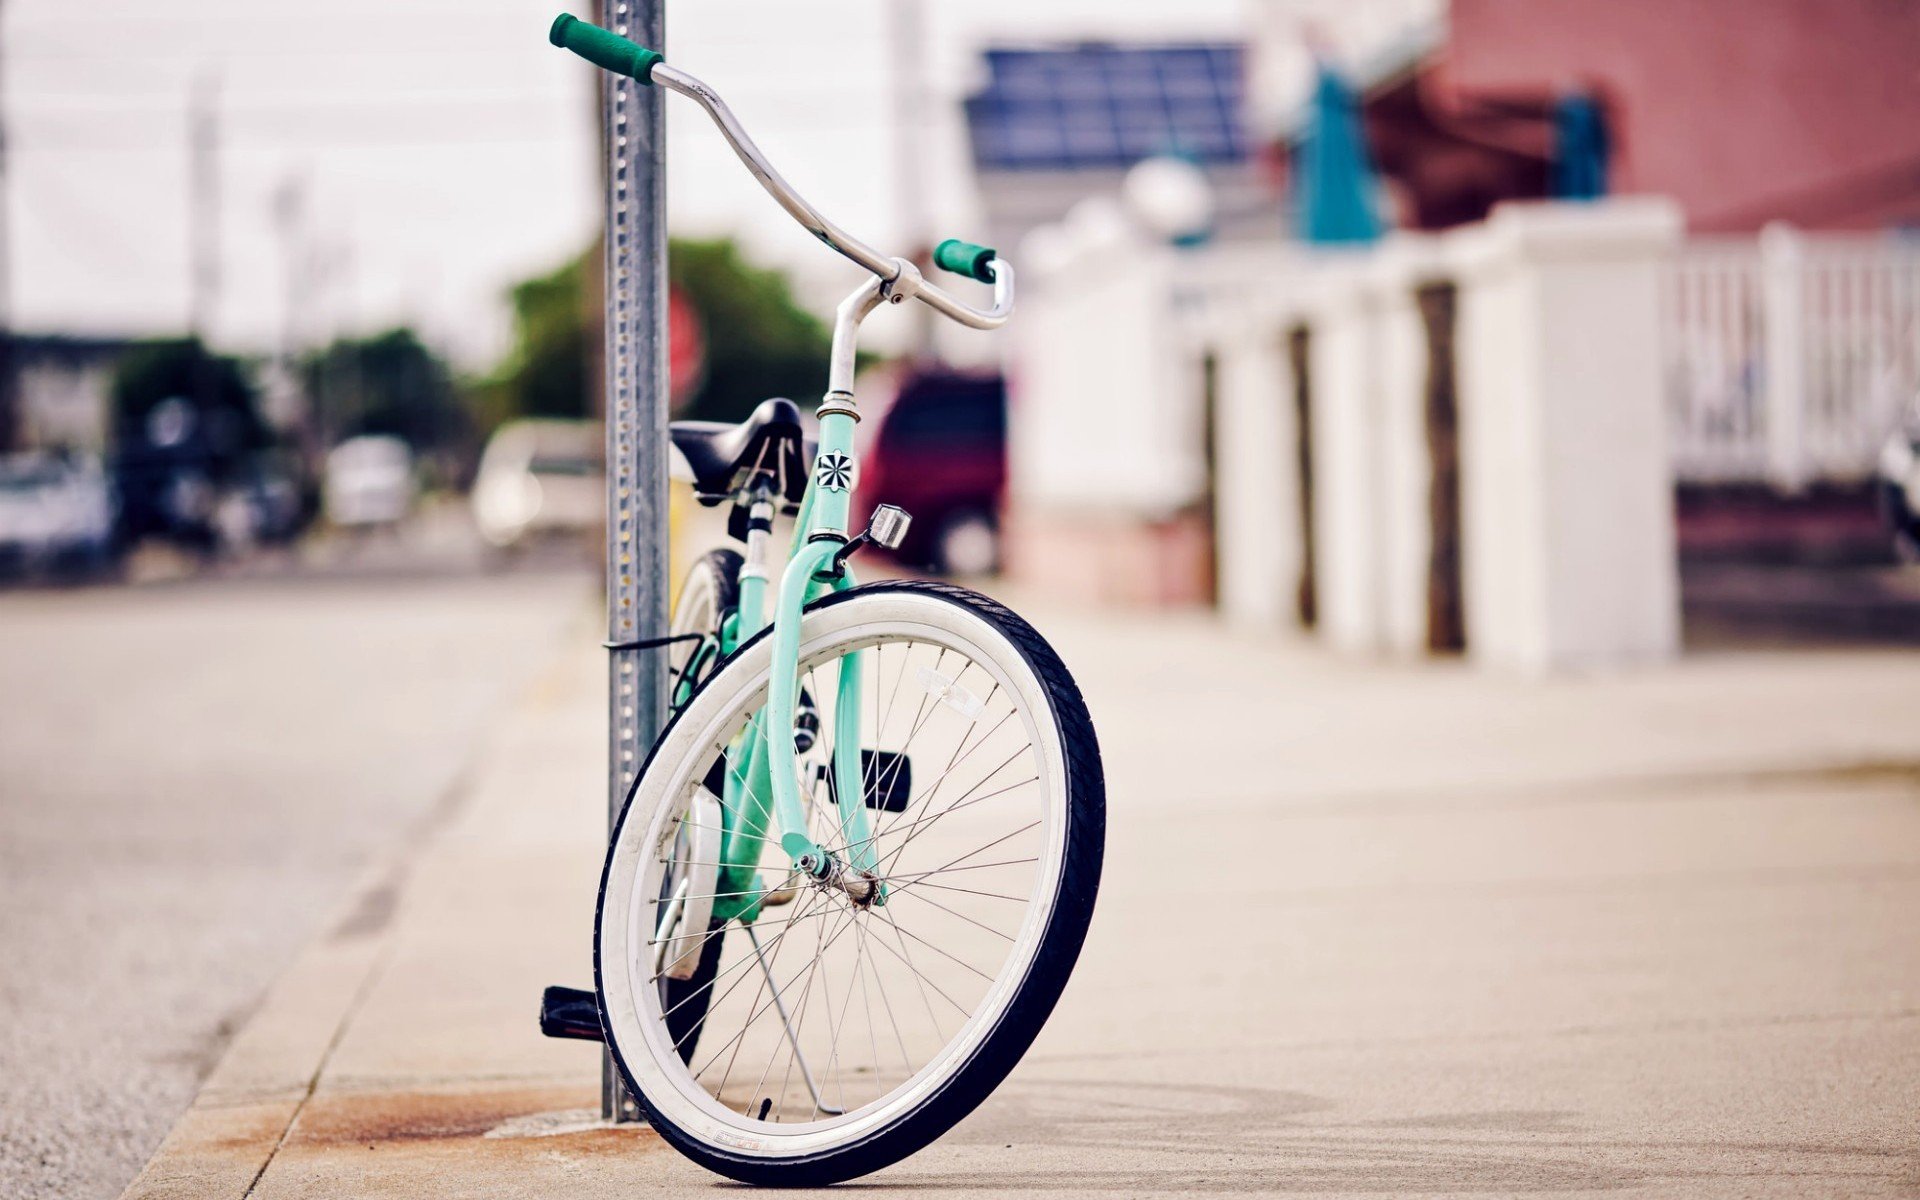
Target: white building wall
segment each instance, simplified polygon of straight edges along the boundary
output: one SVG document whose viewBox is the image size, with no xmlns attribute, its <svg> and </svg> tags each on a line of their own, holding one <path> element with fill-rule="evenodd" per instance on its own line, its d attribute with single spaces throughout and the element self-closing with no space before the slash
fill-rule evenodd
<svg viewBox="0 0 1920 1200">
<path fill-rule="evenodd" d="M 1243 320 L 1216 348 L 1216 544 L 1220 608 L 1229 619 L 1247 626 L 1277 628 L 1292 622 L 1302 556 L 1292 375 L 1286 364 L 1282 331 L 1265 321 Z"/>
<path fill-rule="evenodd" d="M 1594 205 L 1503 205 L 1485 225 L 1450 236 L 1449 253 L 1461 286 L 1457 338 L 1461 431 L 1464 578 L 1468 652 L 1479 662 L 1527 672 L 1615 664 L 1672 655 L 1679 645 L 1679 608 L 1671 471 L 1665 437 L 1658 293 L 1662 270 L 1678 241 L 1682 221 L 1675 206 L 1663 200 L 1622 199 Z"/>
<path fill-rule="evenodd" d="M 1170 267 L 1166 252 L 1128 251 L 1073 266 L 1023 294 L 1020 319 L 1008 327 L 1015 332 L 1010 413 L 1010 489 L 1020 504 L 1031 507 L 1159 517 L 1192 503 L 1205 486 L 1199 379 L 1173 325 Z"/>
<path fill-rule="evenodd" d="M 1426 416 L 1429 357 L 1428 338 L 1416 291 L 1438 275 L 1437 245 L 1430 239 L 1394 237 L 1385 242 L 1368 270 L 1367 286 L 1372 290 L 1377 334 L 1377 389 L 1379 476 L 1380 599 L 1383 647 L 1399 656 L 1423 654 L 1427 643 L 1429 564 L 1431 550 L 1430 503 L 1431 471 Z"/>
<path fill-rule="evenodd" d="M 1349 652 L 1374 652 L 1384 647 L 1381 538 L 1383 465 L 1379 432 L 1379 342 L 1374 295 L 1358 269 L 1363 260 L 1323 265 L 1314 276 L 1309 362 L 1314 501 L 1315 577 L 1319 627 L 1332 645 Z"/>
</svg>

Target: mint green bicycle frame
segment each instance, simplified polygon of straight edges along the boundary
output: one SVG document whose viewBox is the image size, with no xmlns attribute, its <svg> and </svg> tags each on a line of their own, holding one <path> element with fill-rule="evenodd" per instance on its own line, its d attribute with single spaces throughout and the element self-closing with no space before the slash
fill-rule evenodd
<svg viewBox="0 0 1920 1200">
<path fill-rule="evenodd" d="M 752 921 L 768 891 L 757 876 L 761 847 L 775 839 L 796 870 L 820 879 L 851 871 L 856 878 L 872 879 L 877 861 L 860 755 L 861 652 L 856 650 L 839 658 L 832 769 L 839 820 L 839 846 L 822 848 L 807 832 L 807 810 L 801 796 L 793 724 L 799 689 L 801 612 L 811 601 L 855 585 L 843 553 L 859 469 L 852 431 L 860 415 L 853 402 L 854 351 L 862 320 L 882 303 L 897 303 L 927 287 L 912 263 L 897 258 L 893 277 L 870 279 L 842 302 L 835 318 L 826 397 L 820 404 L 820 444 L 810 468 L 784 570 L 769 615 L 766 575 L 756 568 L 741 571 L 739 612 L 721 631 L 720 653 L 728 654 L 772 623 L 773 661 L 765 706 L 727 753 L 726 793 L 722 798 L 721 868 L 712 918 Z M 1005 263 L 975 258 L 993 280 L 997 314 L 1013 307 L 1013 272 Z M 874 884 L 871 899 L 876 905 L 887 902 L 884 887 Z M 755 567 L 756 544 L 748 541 L 749 567 Z M 964 249 L 977 255 L 980 248 L 946 242 Z"/>
<path fill-rule="evenodd" d="M 721 626 L 719 652 L 724 655 L 772 625 L 772 659 L 767 703 L 727 751 L 720 878 L 712 919 L 753 921 L 767 892 L 757 877 L 761 846 L 775 839 L 796 870 L 823 881 L 855 876 L 861 899 L 883 904 L 884 891 L 873 877 L 876 859 L 865 796 L 858 726 L 861 694 L 860 651 L 839 658 L 832 774 L 839 816 L 838 847 L 821 847 L 811 837 L 799 785 L 795 728 L 801 612 L 811 600 L 854 585 L 845 563 L 852 488 L 858 480 L 853 431 L 858 418 L 852 393 L 857 335 L 862 320 L 882 303 L 921 302 L 959 324 L 984 331 L 1004 325 L 1013 308 L 1013 272 L 991 249 L 955 240 L 943 241 L 932 257 L 941 268 L 993 285 L 994 305 L 988 311 L 969 305 L 927 281 L 912 261 L 882 254 L 826 218 L 777 173 L 720 97 L 698 79 L 664 62 L 661 55 L 564 13 L 554 21 L 548 39 L 611 71 L 682 94 L 700 104 L 750 172 L 781 207 L 818 239 L 872 274 L 839 305 L 834 326 L 827 392 L 819 411 L 819 443 L 770 615 L 763 562 L 765 535 L 750 535 L 748 568 L 740 579 L 738 612 Z"/>
<path fill-rule="evenodd" d="M 792 541 L 771 616 L 774 658 L 767 705 L 727 751 L 721 867 L 712 919 L 754 919 L 766 890 L 757 873 L 763 845 L 775 839 L 793 862 L 817 874 L 832 860 L 808 835 L 805 806 L 799 792 L 794 734 L 798 688 L 798 633 L 803 606 L 817 598 L 855 585 L 853 572 L 844 562 L 834 570 L 833 559 L 845 544 L 851 489 L 823 485 L 819 461 L 837 453 L 853 464 L 853 414 L 831 412 L 821 418 L 819 447 L 792 535 Z M 871 873 L 875 860 L 861 774 L 857 724 L 861 694 L 860 653 L 855 652 L 840 659 L 833 766 L 842 840 L 851 868 Z M 748 571 L 740 581 L 738 611 L 721 630 L 720 653 L 728 654 L 768 626 L 768 582 L 762 574 Z M 785 730 L 785 736 L 769 738 L 769 730 Z M 767 837 L 771 827 L 781 831 L 777 839 Z"/>
</svg>

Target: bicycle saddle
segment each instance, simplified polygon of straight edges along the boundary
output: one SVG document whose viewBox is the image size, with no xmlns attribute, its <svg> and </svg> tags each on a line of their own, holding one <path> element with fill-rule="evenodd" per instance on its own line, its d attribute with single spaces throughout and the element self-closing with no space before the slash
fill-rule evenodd
<svg viewBox="0 0 1920 1200">
<path fill-rule="evenodd" d="M 773 474 L 776 491 L 789 504 L 798 504 L 804 493 L 814 444 L 804 436 L 799 407 L 790 399 L 774 398 L 762 402 L 745 420 L 737 424 L 699 421 L 674 421 L 668 426 L 674 452 L 670 457 L 673 477 L 692 483 L 697 497 L 703 505 L 714 506 L 731 497 L 742 473 L 761 469 Z"/>
</svg>

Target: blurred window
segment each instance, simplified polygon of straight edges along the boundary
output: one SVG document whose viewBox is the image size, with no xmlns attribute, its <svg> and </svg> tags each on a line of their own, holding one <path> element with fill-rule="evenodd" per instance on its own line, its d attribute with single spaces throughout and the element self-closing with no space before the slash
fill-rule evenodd
<svg viewBox="0 0 1920 1200">
<path fill-rule="evenodd" d="M 1005 410 L 996 388 L 978 387 L 907 396 L 888 414 L 882 440 L 890 449 L 991 444 L 1000 443 L 1005 437 Z"/>
<path fill-rule="evenodd" d="M 537 475 L 585 476 L 597 473 L 597 464 L 580 457 L 565 457 L 549 455 L 538 455 L 531 460 L 528 469 L 530 473 Z"/>
</svg>

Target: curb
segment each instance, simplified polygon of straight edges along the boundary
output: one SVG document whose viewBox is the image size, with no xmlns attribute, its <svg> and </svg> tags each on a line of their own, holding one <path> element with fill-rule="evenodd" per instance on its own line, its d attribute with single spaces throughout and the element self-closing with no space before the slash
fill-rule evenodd
<svg viewBox="0 0 1920 1200">
<path fill-rule="evenodd" d="M 197 1096 L 123 1195 L 123 1200 L 151 1200 L 246 1196 L 260 1177 L 313 1092 L 330 1053 L 378 971 L 391 941 L 388 921 L 367 922 L 363 915 L 383 907 L 390 913 L 399 873 L 389 864 L 362 881 L 339 921 L 307 947 L 274 984 L 202 1085 Z"/>
<path fill-rule="evenodd" d="M 473 813 L 487 774 L 514 767 L 501 756 L 500 745 L 551 707 L 573 657 L 565 642 L 519 688 L 492 723 L 483 727 L 466 763 L 434 803 L 411 823 L 394 847 L 365 870 L 330 919 L 277 978 L 227 1047 L 187 1108 L 122 1196 L 124 1200 L 239 1200 L 253 1193 L 316 1097 L 332 1057 L 394 959 L 413 889 L 423 868 L 448 846 L 462 820 Z"/>
</svg>

